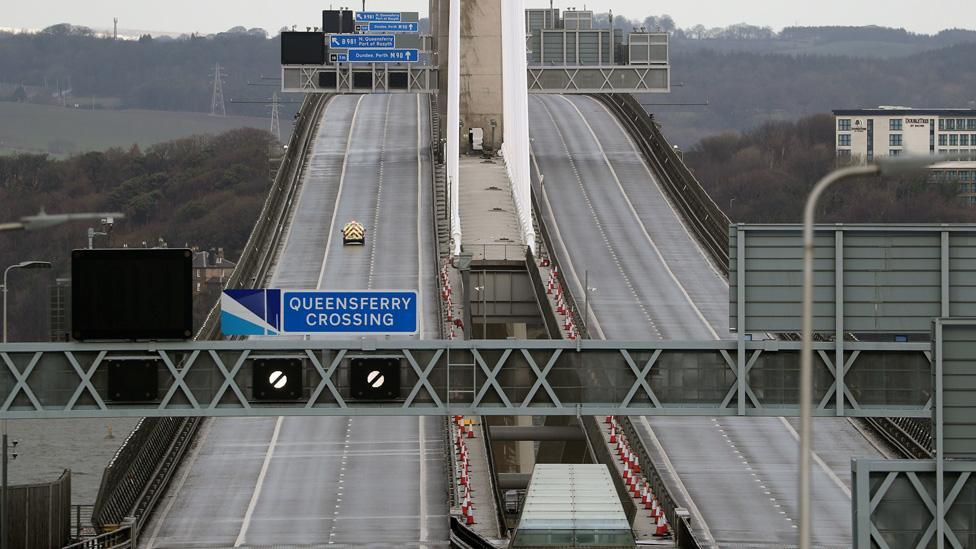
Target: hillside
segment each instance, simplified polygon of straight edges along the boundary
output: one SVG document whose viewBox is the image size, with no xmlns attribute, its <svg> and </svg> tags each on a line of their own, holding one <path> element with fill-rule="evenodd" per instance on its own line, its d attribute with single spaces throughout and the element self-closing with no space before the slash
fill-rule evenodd
<svg viewBox="0 0 976 549">
<path fill-rule="evenodd" d="M 673 88 L 670 95 L 644 95 L 639 98 L 663 125 L 665 134 L 677 145 L 687 147 L 707 136 L 731 130 L 742 131 L 768 121 L 789 120 L 838 108 L 868 107 L 882 105 L 902 105 L 922 107 L 976 107 L 976 72 L 971 70 L 972 60 L 976 58 L 976 43 L 965 43 L 895 59 L 874 59 L 833 56 L 802 56 L 682 49 L 680 43 L 675 43 L 671 56 Z M 667 106 L 662 104 L 706 103 L 708 105 L 691 105 Z"/>
<path fill-rule="evenodd" d="M 736 222 L 765 223 L 796 223 L 800 221 L 805 198 L 815 183 L 835 167 L 834 124 L 832 115 L 819 114 L 792 122 L 769 122 L 744 133 L 729 133 L 708 137 L 687 151 L 685 161 L 716 203 Z M 881 180 L 875 178 L 845 183 L 822 198 L 818 221 L 851 223 L 976 222 L 976 209 L 969 207 L 958 197 L 959 184 L 934 184 L 917 177 L 903 180 Z"/>
<path fill-rule="evenodd" d="M 0 158 L 0 220 L 7 221 L 38 212 L 43 206 L 48 212 L 123 211 L 127 218 L 116 223 L 108 242 L 101 236 L 95 245 L 116 247 L 155 246 L 161 238 L 174 247 L 224 248 L 227 258 L 237 260 L 270 187 L 267 152 L 272 139 L 269 133 L 252 129 L 239 129 L 216 136 L 198 136 L 157 144 L 143 151 L 136 147 L 88 153 L 57 161 L 43 155 L 20 155 Z M 56 277 L 68 276 L 70 250 L 87 246 L 87 223 L 72 223 L 36 232 L 0 233 L 0 266 L 30 259 L 52 261 L 55 269 L 11 276 L 10 311 L 12 340 L 46 340 L 48 327 L 48 287 Z M 204 296 L 198 310 L 210 304 L 215 296 Z"/>
</svg>

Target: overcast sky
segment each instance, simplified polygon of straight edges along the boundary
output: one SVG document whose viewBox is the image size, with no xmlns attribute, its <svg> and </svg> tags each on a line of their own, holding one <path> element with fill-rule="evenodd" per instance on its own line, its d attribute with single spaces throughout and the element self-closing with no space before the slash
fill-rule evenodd
<svg viewBox="0 0 976 549">
<path fill-rule="evenodd" d="M 571 6 L 581 9 L 585 6 L 600 11 L 611 9 L 617 14 L 640 20 L 650 14 L 670 14 L 681 28 L 701 24 L 711 27 L 743 22 L 780 28 L 791 25 L 875 25 L 904 28 L 916 32 L 933 33 L 943 29 L 961 26 L 976 28 L 976 2 L 970 0 L 722 0 L 602 0 L 586 2 L 555 2 L 555 6 L 564 9 Z M 63 22 L 105 29 L 112 28 L 112 17 L 119 17 L 119 28 L 172 32 L 218 32 L 234 26 L 261 27 L 273 32 L 286 25 L 313 26 L 320 20 L 319 11 L 330 6 L 349 5 L 355 9 L 361 7 L 361 0 L 330 2 L 303 0 L 256 1 L 252 0 L 172 0 L 147 2 L 140 0 L 46 0 L 39 3 L 4 0 L 0 14 L 0 27 L 36 29 Z M 374 10 L 427 11 L 428 1 L 367 0 L 367 9 Z M 547 0 L 526 0 L 527 7 L 547 7 Z"/>
</svg>

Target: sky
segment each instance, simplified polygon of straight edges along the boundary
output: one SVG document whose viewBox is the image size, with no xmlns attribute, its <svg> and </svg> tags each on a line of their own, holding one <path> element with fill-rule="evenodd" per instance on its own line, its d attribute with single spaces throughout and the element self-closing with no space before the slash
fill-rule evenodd
<svg viewBox="0 0 976 549">
<path fill-rule="evenodd" d="M 905 28 L 913 32 L 930 33 L 954 27 L 976 28 L 976 2 L 970 0 L 752 0 L 602 0 L 596 1 L 556 1 L 555 6 L 562 9 L 587 7 L 601 11 L 611 9 L 617 14 L 641 20 L 648 15 L 670 14 L 681 28 L 700 24 L 710 27 L 722 27 L 742 22 L 779 29 L 791 25 L 874 25 Z M 113 17 L 119 17 L 119 28 L 178 33 L 191 32 L 214 33 L 238 26 L 265 28 L 273 33 L 284 26 L 315 26 L 320 20 L 319 12 L 332 6 L 347 5 L 356 9 L 361 8 L 361 0 L 315 2 L 308 0 L 168 0 L 164 2 L 135 0 L 42 0 L 42 5 L 6 0 L 0 14 L 0 28 L 40 29 L 53 24 L 65 22 L 101 29 L 111 29 Z M 366 7 L 371 10 L 419 11 L 425 17 L 428 4 L 427 0 L 367 0 Z M 527 7 L 548 7 L 548 0 L 526 0 Z"/>
</svg>

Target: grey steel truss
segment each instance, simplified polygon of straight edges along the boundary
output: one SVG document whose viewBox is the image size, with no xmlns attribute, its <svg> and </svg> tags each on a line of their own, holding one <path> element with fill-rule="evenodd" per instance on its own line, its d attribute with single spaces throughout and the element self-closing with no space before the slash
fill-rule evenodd
<svg viewBox="0 0 976 549">
<path fill-rule="evenodd" d="M 438 80 L 438 67 L 433 65 L 376 63 L 364 64 L 356 64 L 335 65 L 282 65 L 282 92 L 309 93 L 432 93 L 437 92 Z"/>
<path fill-rule="evenodd" d="M 0 418 L 297 415 L 710 415 L 780 416 L 797 414 L 798 343 L 775 341 L 669 341 L 647 342 L 586 341 L 427 341 L 405 340 L 316 341 L 269 338 L 260 340 L 147 343 L 24 343 L 0 345 Z M 838 415 L 830 402 L 838 393 L 844 396 L 843 416 L 870 416 L 930 417 L 932 402 L 932 377 L 929 343 L 860 343 L 848 343 L 843 365 L 832 360 L 833 343 L 817 343 L 816 415 Z M 356 376 L 365 374 L 353 370 L 353 359 L 370 357 L 399 358 L 400 396 L 384 402 L 359 400 L 350 391 Z M 299 398 L 271 403 L 256 399 L 253 387 L 256 361 L 282 358 L 302 361 Z M 118 402 L 108 390 L 111 376 L 118 374 L 120 361 L 154 373 L 158 392 L 146 402 Z M 739 344 L 743 347 L 740 370 Z"/>
<path fill-rule="evenodd" d="M 528 93 L 594 94 L 601 93 L 670 93 L 670 65 L 611 65 L 589 66 L 561 65 L 550 66 L 546 65 L 529 65 L 528 70 Z"/>
<path fill-rule="evenodd" d="M 976 542 L 976 503 L 972 495 L 976 488 L 976 462 L 965 460 L 945 460 L 943 475 L 948 489 L 943 498 L 938 498 L 936 460 L 902 460 L 854 459 L 852 465 L 854 476 L 852 499 L 854 523 L 854 549 L 895 549 L 908 548 L 915 549 L 951 547 L 958 549 L 973 547 Z"/>
</svg>

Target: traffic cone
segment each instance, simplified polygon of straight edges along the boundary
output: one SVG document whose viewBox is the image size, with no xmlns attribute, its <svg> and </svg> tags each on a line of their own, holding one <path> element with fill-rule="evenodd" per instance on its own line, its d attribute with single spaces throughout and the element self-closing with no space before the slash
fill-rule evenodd
<svg viewBox="0 0 976 549">
<path fill-rule="evenodd" d="M 613 420 L 613 416 L 611 415 L 607 415 L 605 419 L 605 423 L 608 424 L 612 424 Z"/>
<path fill-rule="evenodd" d="M 654 536 L 661 537 L 667 536 L 669 534 L 669 530 L 667 521 L 663 513 L 657 518 L 656 530 Z"/>
<path fill-rule="evenodd" d="M 628 480 L 628 484 L 629 484 L 629 480 L 631 476 L 631 471 L 629 465 L 625 461 L 624 465 L 623 474 L 623 479 Z"/>
<path fill-rule="evenodd" d="M 473 512 L 470 508 L 469 511 L 465 516 L 465 521 L 466 525 L 471 525 L 475 524 L 474 515 L 473 517 Z"/>
<path fill-rule="evenodd" d="M 633 457 L 633 466 L 634 470 L 636 473 L 640 473 L 640 470 L 639 459 L 635 454 Z"/>
<path fill-rule="evenodd" d="M 467 439 L 471 439 L 475 438 L 474 431 L 472 425 L 469 424 L 467 427 Z"/>
<path fill-rule="evenodd" d="M 652 494 L 651 498 L 652 496 L 651 518 L 657 519 L 662 513 L 659 502 L 657 501 L 656 497 Z"/>
<path fill-rule="evenodd" d="M 652 508 L 652 502 L 650 493 L 650 489 L 649 485 L 645 483 L 643 492 L 642 497 L 642 503 L 647 511 Z"/>
<path fill-rule="evenodd" d="M 617 442 L 617 434 L 614 426 L 611 425 L 611 428 L 609 438 L 610 443 L 613 444 Z"/>
</svg>

